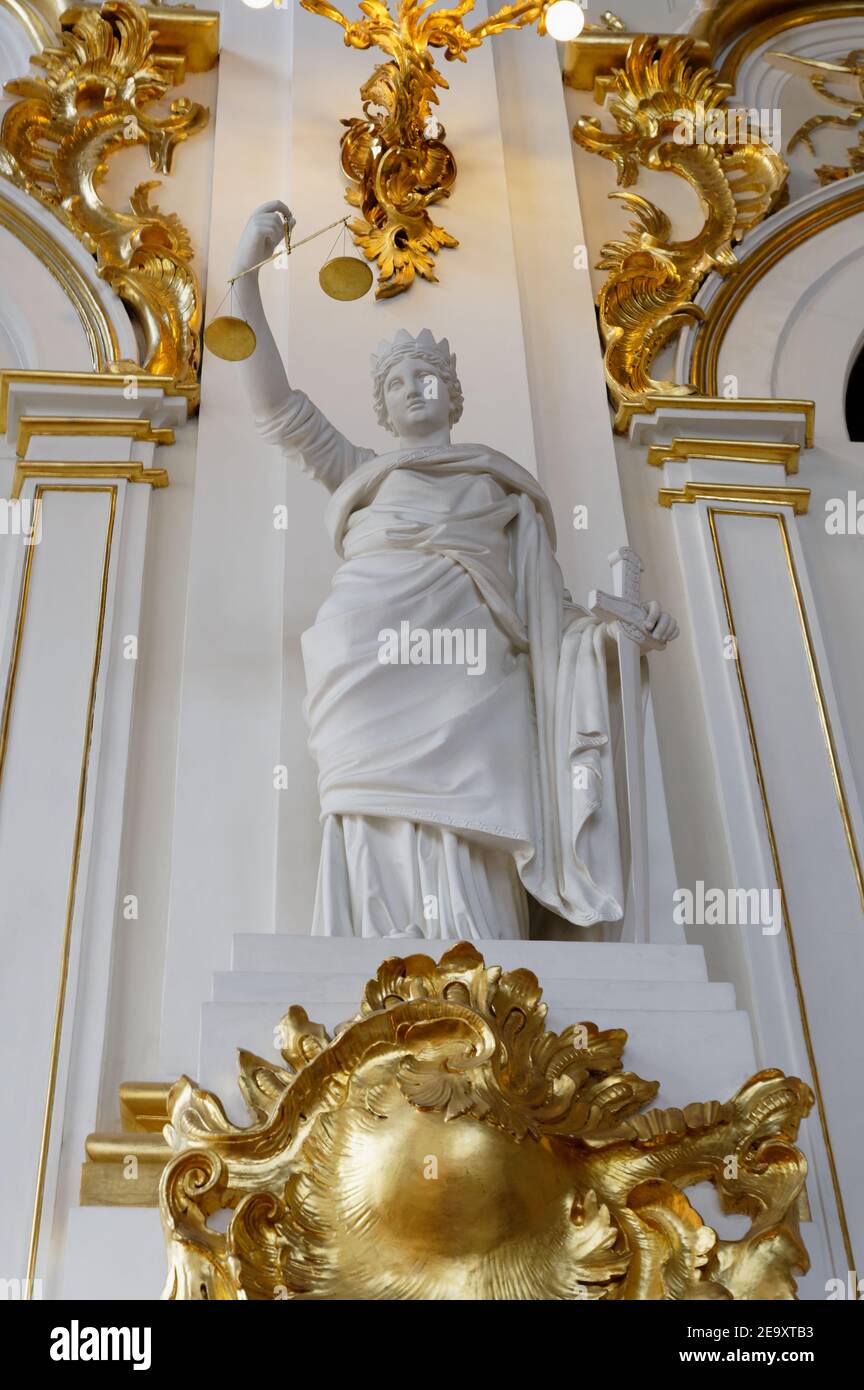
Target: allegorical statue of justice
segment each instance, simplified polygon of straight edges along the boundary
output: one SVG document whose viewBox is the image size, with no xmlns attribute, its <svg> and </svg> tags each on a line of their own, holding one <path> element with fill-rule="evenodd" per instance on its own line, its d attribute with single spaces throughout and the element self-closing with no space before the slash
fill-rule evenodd
<svg viewBox="0 0 864 1390">
<path fill-rule="evenodd" d="M 331 493 L 326 520 L 341 563 L 325 601 L 302 640 L 310 748 L 318 765 L 323 834 L 313 934 L 476 939 L 529 936 L 529 901 L 582 928 L 622 920 L 624 895 L 607 659 L 616 649 L 607 622 L 570 602 L 557 561 L 551 506 L 537 480 L 516 462 L 483 444 L 452 442 L 451 431 L 462 415 L 463 395 L 450 346 L 424 329 L 416 338 L 402 329 L 372 355 L 373 402 L 378 421 L 396 437 L 393 451 L 379 454 L 351 443 L 287 377 L 263 310 L 256 272 L 242 274 L 273 253 L 295 221 L 283 203 L 268 203 L 253 214 L 240 241 L 233 273 L 241 312 L 257 337 L 256 351 L 240 367 L 257 427 L 264 439 L 291 454 Z M 633 609 L 629 626 L 637 664 L 642 649 L 661 648 L 678 633 L 677 623 L 654 602 Z"/>
</svg>

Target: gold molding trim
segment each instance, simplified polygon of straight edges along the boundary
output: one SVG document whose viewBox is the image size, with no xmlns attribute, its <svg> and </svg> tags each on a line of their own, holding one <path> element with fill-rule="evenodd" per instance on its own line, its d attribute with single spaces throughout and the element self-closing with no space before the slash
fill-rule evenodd
<svg viewBox="0 0 864 1390">
<path fill-rule="evenodd" d="M 231 1124 L 219 1099 L 182 1077 L 171 1091 L 168 1137 L 174 1155 L 160 1182 L 160 1206 L 170 1265 L 164 1297 L 175 1300 L 364 1299 L 575 1299 L 612 1301 L 795 1298 L 795 1274 L 810 1265 L 799 1232 L 807 1164 L 793 1140 L 814 1099 L 804 1082 L 766 1069 L 749 1080 L 731 1100 L 644 1112 L 660 1086 L 623 1070 L 624 1029 L 601 1031 L 588 1022 L 549 1033 L 538 979 L 530 970 L 489 967 L 471 942 L 459 942 L 436 962 L 423 954 L 385 960 L 367 985 L 359 1012 L 332 1037 L 299 1006 L 290 1008 L 279 1025 L 282 1066 L 241 1050 L 239 1085 L 252 1119 L 247 1128 Z M 750 1214 L 752 1225 L 739 1240 L 722 1240 L 691 1205 L 685 1189 L 705 1180 L 713 1185 L 724 1211 Z M 226 1232 L 215 1230 L 209 1219 L 225 1208 L 232 1214 Z"/>
<path fill-rule="evenodd" d="M 133 439 L 137 442 L 169 445 L 175 442 L 174 430 L 170 427 L 154 427 L 148 419 L 118 419 L 111 417 L 58 416 L 42 417 L 21 415 L 19 419 L 17 442 L 17 452 L 20 461 L 25 458 L 30 442 L 35 437 L 121 437 Z"/>
<path fill-rule="evenodd" d="M 694 337 L 690 368 L 691 387 L 705 395 L 716 395 L 719 369 L 719 357 L 726 334 L 739 309 L 754 287 L 788 254 L 818 234 L 864 210 L 864 186 L 849 189 L 840 183 L 837 196 L 819 203 L 817 207 L 807 210 L 769 236 L 742 261 L 738 263 L 735 273 L 723 282 L 706 310 Z"/>
<path fill-rule="evenodd" d="M 702 500 L 747 502 L 757 505 L 791 506 L 796 516 L 807 513 L 811 493 L 810 489 L 789 487 L 771 487 L 755 485 L 688 482 L 680 489 L 661 488 L 658 493 L 658 503 L 667 508 L 680 504 L 692 504 Z"/>
<path fill-rule="evenodd" d="M 811 1071 L 819 1120 L 824 1142 L 845 1252 L 851 1269 L 857 1268 L 829 1126 L 798 960 L 794 932 L 789 912 L 781 861 L 740 649 L 735 664 L 750 747 L 775 876 L 781 892 L 781 909 L 805 1048 Z M 786 562 L 794 595 L 819 718 L 828 751 L 842 821 L 860 892 L 864 889 L 864 877 L 847 803 L 842 773 L 836 760 L 836 749 L 824 699 L 824 693 L 812 643 L 811 633 L 783 512 L 707 508 L 708 521 L 729 634 L 738 642 L 731 597 L 716 522 L 718 516 L 754 517 L 776 521 L 780 528 Z"/>
<path fill-rule="evenodd" d="M 46 1095 L 44 1104 L 27 1262 L 27 1298 L 31 1297 L 37 1263 L 48 1156 L 51 1136 L 72 941 L 72 930 L 75 908 L 97 690 L 100 671 L 118 489 L 116 485 L 93 485 L 73 488 L 61 483 L 39 483 L 35 490 L 34 499 L 41 504 L 46 493 L 76 491 L 108 494 L 110 498 L 103 555 L 95 646 L 87 700 L 82 756 L 79 774 L 72 852 L 61 946 L 60 968 L 56 996 Z M 0 786 L 4 770 L 15 691 L 24 635 L 33 568 L 39 546 L 29 546 L 23 565 L 10 662 L 0 719 Z"/>
<path fill-rule="evenodd" d="M 89 1135 L 85 1144 L 86 1161 L 81 1165 L 80 1204 L 86 1206 L 113 1206 L 158 1207 L 160 1176 L 173 1154 L 162 1132 L 168 1121 L 168 1105 L 172 1083 L 127 1082 L 119 1087 L 120 1118 L 123 1129 L 119 1132 L 99 1132 Z"/>
<path fill-rule="evenodd" d="M 160 8 L 146 10 L 134 0 L 105 0 L 101 7 L 79 6 L 57 42 L 33 57 L 33 64 L 45 74 L 7 82 L 5 92 L 19 99 L 6 110 L 0 130 L 0 174 L 48 206 L 96 258 L 97 271 L 136 316 L 144 341 L 144 371 L 176 378 L 180 384 L 197 391 L 202 315 L 200 285 L 191 264 L 193 250 L 186 228 L 175 214 L 163 213 L 149 202 L 155 181 L 140 183 L 130 195 L 128 210 L 115 209 L 102 200 L 101 192 L 110 159 L 118 150 L 136 145 L 146 148 L 153 171 L 169 174 L 175 146 L 204 129 L 210 119 L 207 109 L 185 97 L 172 101 L 167 115 L 158 110 L 174 80 L 176 68 L 158 48 L 149 20 Z"/>
<path fill-rule="evenodd" d="M 55 39 L 60 25 L 60 16 L 65 8 L 65 0 L 0 0 L 0 9 L 4 9 L 21 25 L 36 52 Z"/>
<path fill-rule="evenodd" d="M 692 395 L 694 385 L 656 379 L 651 374 L 655 360 L 686 323 L 700 320 L 703 312 L 693 300 L 711 270 L 727 275 L 738 263 L 733 247 L 774 209 L 785 187 L 789 169 L 784 159 L 758 133 L 748 130 L 744 141 L 736 124 L 727 120 L 731 87 L 694 58 L 695 40 L 681 35 L 660 48 L 656 34 L 634 37 L 623 66 L 602 86 L 617 130 L 605 132 L 596 117 L 582 117 L 573 125 L 572 137 L 581 148 L 614 162 L 619 188 L 635 185 L 641 169 L 671 173 L 684 180 L 698 196 L 705 221 L 697 234 L 685 240 L 673 240 L 671 218 L 653 203 L 633 192 L 613 192 L 634 217 L 622 240 L 605 243 L 597 269 L 609 272 L 597 298 L 607 386 L 616 411 L 615 429 L 621 433 L 630 403 L 661 395 Z M 717 142 L 704 138 L 720 116 Z M 689 116 L 689 141 L 679 134 Z M 701 140 L 696 136 L 697 120 L 702 122 Z"/>
<path fill-rule="evenodd" d="M 188 410 L 191 406 L 191 389 L 180 385 L 172 377 L 144 374 L 139 367 L 127 373 L 113 373 L 64 372 L 34 369 L 0 369 L 0 437 L 8 431 L 9 401 L 10 388 L 14 384 L 35 384 L 49 386 L 83 388 L 88 391 L 105 388 L 125 391 L 133 384 L 137 392 L 145 393 L 158 391 L 167 396 L 180 396 L 186 399 Z"/>
<path fill-rule="evenodd" d="M 596 86 L 598 79 L 606 78 L 623 65 L 634 36 L 632 32 L 596 31 L 583 30 L 577 41 L 567 43 L 562 77 L 565 85 L 576 91 L 595 91 L 595 101 L 603 96 Z M 711 48 L 706 41 L 695 38 L 692 49 L 692 59 L 695 65 L 710 67 L 712 62 Z M 658 34 L 657 47 L 661 49 L 681 36 Z"/>
<path fill-rule="evenodd" d="M 15 467 L 11 499 L 17 499 L 26 480 L 33 478 L 124 480 L 133 484 L 146 484 L 155 489 L 162 489 L 169 486 L 169 475 L 165 468 L 148 468 L 139 462 L 119 461 L 102 461 L 98 462 L 18 460 Z"/>
<path fill-rule="evenodd" d="M 803 417 L 805 428 L 805 448 L 813 448 L 815 436 L 815 403 L 811 401 L 774 398 L 743 398 L 727 399 L 712 395 L 660 395 L 641 400 L 634 400 L 623 405 L 620 412 L 622 432 L 626 432 L 634 418 L 641 415 L 653 415 L 662 410 L 681 411 L 692 411 L 798 415 Z M 0 394 L 0 418 L 2 418 L 2 394 Z"/>
<path fill-rule="evenodd" d="M 656 444 L 649 447 L 646 463 L 654 467 L 662 467 L 668 462 L 686 462 L 692 459 L 721 462 L 728 461 L 756 464 L 775 464 L 783 466 L 787 476 L 797 474 L 799 469 L 800 445 L 770 442 L 730 440 L 688 437 L 675 439 L 669 444 Z"/>
<path fill-rule="evenodd" d="M 119 1086 L 119 1106 L 121 1122 L 127 1131 L 161 1134 L 168 1119 L 168 1102 L 173 1082 L 125 1082 Z"/>
<path fill-rule="evenodd" d="M 67 254 L 61 244 L 50 237 L 42 226 L 3 196 L 3 190 L 0 184 L 0 225 L 4 228 L 44 265 L 73 305 L 84 332 L 94 371 L 100 371 L 119 356 L 119 343 L 114 325 L 81 270 Z"/>
<path fill-rule="evenodd" d="M 815 2 L 791 9 L 783 0 L 770 0 L 766 7 L 764 3 L 758 8 L 771 10 L 766 17 L 758 21 L 743 19 L 744 32 L 730 24 L 725 34 L 718 26 L 711 44 L 715 56 L 726 49 L 730 40 L 734 40 L 726 52 L 719 70 L 720 79 L 735 86 L 741 65 L 751 53 L 780 34 L 801 27 L 831 20 L 864 16 L 864 0 L 827 0 L 823 3 Z M 724 15 L 723 10 L 715 10 L 712 15 L 722 26 Z M 742 20 L 740 15 L 734 22 L 740 27 Z M 727 5 L 725 11 L 729 12 L 734 8 Z"/>
</svg>

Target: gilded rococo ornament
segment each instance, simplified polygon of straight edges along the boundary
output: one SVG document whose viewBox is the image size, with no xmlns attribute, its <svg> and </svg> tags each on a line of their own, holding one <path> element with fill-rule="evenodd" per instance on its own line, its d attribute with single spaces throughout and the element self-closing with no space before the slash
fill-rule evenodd
<svg viewBox="0 0 864 1390">
<path fill-rule="evenodd" d="M 438 104 L 437 90 L 449 85 L 435 65 L 431 50 L 441 48 L 447 61 L 466 61 L 466 55 L 491 35 L 536 23 L 543 34 L 546 0 L 523 0 L 506 6 L 468 29 L 462 21 L 474 8 L 475 0 L 461 0 L 451 8 L 434 9 L 435 0 L 397 0 L 393 16 L 384 0 L 363 0 L 358 6 L 366 18 L 351 22 L 328 0 L 300 0 L 303 7 L 342 26 L 345 45 L 359 49 L 380 48 L 388 56 L 361 88 L 364 116 L 342 120 L 341 166 L 348 183 L 345 199 L 362 214 L 349 224 L 356 243 L 369 260 L 377 261 L 379 277 L 376 298 L 391 297 L 407 290 L 417 276 L 436 282 L 434 258 L 442 247 L 455 248 L 459 241 L 431 219 L 429 208 L 448 197 L 456 178 L 456 162 L 444 139 L 446 133 L 432 112 Z"/>
<path fill-rule="evenodd" d="M 840 63 L 781 53 L 769 53 L 766 60 L 797 75 L 806 75 L 812 88 L 827 101 L 847 112 L 843 116 L 833 113 L 819 113 L 806 120 L 789 139 L 788 148 L 790 154 L 801 144 L 815 156 L 814 134 L 826 127 L 857 129 L 864 121 L 864 50 L 854 50 Z M 847 164 L 823 164 L 816 167 L 815 173 L 821 185 L 826 186 L 864 171 L 864 130 L 859 130 L 857 144 L 847 148 L 848 160 Z M 851 98 L 831 89 L 841 86 L 855 94 Z"/>
<path fill-rule="evenodd" d="M 107 0 L 100 8 L 81 9 L 55 45 L 32 57 L 41 73 L 6 83 L 6 92 L 20 99 L 6 111 L 0 131 L 0 172 L 51 207 L 96 259 L 99 273 L 135 313 L 144 341 L 143 367 L 149 373 L 172 377 L 180 388 L 196 395 L 200 355 L 201 291 L 191 262 L 193 251 L 185 226 L 175 214 L 162 212 L 150 202 L 157 180 L 138 184 L 123 211 L 104 202 L 101 191 L 112 155 L 131 145 L 144 145 L 154 171 L 169 174 L 175 146 L 205 128 L 210 115 L 205 107 L 182 96 L 172 101 L 166 114 L 155 109 L 172 85 L 177 62 L 154 50 L 155 37 L 145 10 L 133 0 Z M 113 365 L 141 371 L 137 363 Z"/>
<path fill-rule="evenodd" d="M 624 428 L 628 406 L 656 395 L 692 395 L 696 387 L 652 377 L 652 367 L 659 354 L 687 322 L 700 321 L 704 312 L 692 301 L 710 271 L 726 274 L 739 265 L 733 247 L 775 207 L 785 187 L 789 169 L 779 152 L 748 127 L 744 139 L 737 114 L 727 107 L 732 88 L 694 56 L 695 41 L 689 35 L 673 38 L 660 47 L 656 36 L 641 35 L 632 40 L 623 67 L 599 82 L 617 130 L 605 132 L 596 117 L 579 118 L 572 133 L 579 146 L 615 162 L 619 187 L 628 188 L 637 181 L 641 169 L 665 171 L 684 179 L 698 196 L 705 220 L 694 237 L 675 241 L 669 216 L 653 203 L 634 192 L 613 193 L 635 216 L 623 239 L 605 244 L 598 268 L 609 272 L 598 299 L 607 384 L 617 412 L 616 428 Z"/>
<path fill-rule="evenodd" d="M 796 1274 L 809 1266 L 797 1225 L 807 1164 L 793 1142 L 813 1099 L 805 1083 L 772 1070 L 758 1073 L 731 1100 L 641 1113 L 659 1087 L 621 1068 L 626 1032 L 581 1024 L 548 1033 L 538 980 L 529 970 L 488 967 L 471 943 L 461 942 L 436 962 L 424 955 L 386 960 L 366 988 L 360 1012 L 331 1037 L 294 1005 L 277 1029 L 284 1067 L 240 1051 L 240 1088 L 253 1119 L 248 1129 L 232 1125 L 217 1098 L 182 1077 L 170 1094 L 165 1134 L 175 1154 L 162 1175 L 160 1204 L 170 1266 L 164 1297 L 171 1299 L 574 1299 L 597 1300 L 794 1299 Z M 709 1180 L 725 1211 L 750 1216 L 751 1228 L 737 1240 L 722 1240 L 692 1206 L 685 1189 Z M 224 1208 L 232 1213 L 223 1234 L 210 1219 Z"/>
</svg>

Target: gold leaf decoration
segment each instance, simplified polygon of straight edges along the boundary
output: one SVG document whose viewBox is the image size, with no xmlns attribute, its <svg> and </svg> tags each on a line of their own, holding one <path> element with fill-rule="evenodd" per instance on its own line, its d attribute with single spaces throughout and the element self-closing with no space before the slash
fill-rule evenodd
<svg viewBox="0 0 864 1390">
<path fill-rule="evenodd" d="M 435 259 L 441 248 L 455 248 L 459 241 L 432 220 L 428 209 L 449 196 L 457 175 L 456 161 L 444 141 L 446 132 L 432 113 L 439 100 L 436 91 L 449 85 L 435 65 L 430 49 L 441 48 L 447 61 L 461 61 L 488 36 L 538 22 L 539 32 L 544 32 L 544 0 L 524 0 L 508 5 L 469 29 L 463 22 L 476 0 L 462 0 L 451 8 L 433 9 L 434 0 L 397 0 L 393 16 L 384 0 L 362 0 L 359 7 L 365 18 L 351 23 L 330 0 L 300 0 L 304 8 L 342 26 L 345 45 L 363 50 L 376 46 L 388 56 L 361 88 L 364 115 L 342 121 L 341 166 L 348 183 L 346 199 L 361 215 L 349 224 L 355 241 L 369 261 L 377 261 L 379 277 L 376 298 L 390 298 L 409 289 L 417 276 L 436 282 Z"/>
<path fill-rule="evenodd" d="M 169 1097 L 171 1160 L 163 1174 L 159 1200 L 170 1265 L 164 1296 L 173 1299 L 794 1299 L 796 1274 L 809 1266 L 797 1224 L 807 1165 L 793 1140 L 814 1099 L 804 1082 L 769 1070 L 754 1076 L 731 1101 L 642 1113 L 659 1088 L 622 1069 L 625 1033 L 584 1024 L 549 1033 L 538 980 L 530 971 L 488 967 L 471 943 L 458 943 L 436 963 L 424 954 L 386 960 L 366 988 L 360 1011 L 331 1038 L 295 1006 L 278 1029 L 288 1070 L 241 1053 L 241 1086 L 254 1120 L 247 1128 L 230 1123 L 219 1100 L 182 1077 Z M 685 1189 L 709 1180 L 725 1211 L 749 1215 L 752 1227 L 738 1240 L 722 1240 L 692 1206 Z M 224 1235 L 207 1224 L 219 1208 L 232 1212 Z"/>
<path fill-rule="evenodd" d="M 800 144 L 815 155 L 816 149 L 813 137 L 816 132 L 826 127 L 854 129 L 864 123 L 864 49 L 851 51 L 844 60 L 838 63 L 782 54 L 768 54 L 768 61 L 777 60 L 794 71 L 806 73 L 813 89 L 828 102 L 845 110 L 847 114 L 843 116 L 832 113 L 820 113 L 811 117 L 800 126 L 789 140 L 788 149 L 791 154 Z M 822 164 L 815 168 L 816 176 L 823 187 L 864 171 L 864 130 L 859 130 L 857 144 L 847 149 L 848 161 L 845 165 Z M 852 99 L 832 89 L 838 82 L 857 93 Z"/>
<path fill-rule="evenodd" d="M 636 183 L 641 169 L 665 171 L 684 179 L 697 194 L 705 222 L 693 238 L 675 241 L 668 214 L 635 192 L 614 193 L 634 215 L 624 238 L 604 245 L 598 268 L 609 272 L 598 299 L 607 386 L 617 411 L 616 428 L 624 428 L 628 405 L 659 395 L 692 395 L 695 387 L 652 377 L 654 360 L 685 323 L 701 320 L 702 310 L 692 301 L 710 271 L 726 274 L 738 264 L 733 246 L 774 208 L 784 189 L 789 169 L 781 155 L 752 131 L 740 144 L 736 123 L 726 119 L 731 88 L 694 56 L 695 42 L 690 36 L 675 37 L 660 47 L 656 36 L 640 35 L 631 43 L 623 66 L 602 83 L 617 130 L 605 132 L 595 117 L 580 117 L 572 131 L 578 145 L 615 163 L 619 187 L 627 188 Z M 682 138 L 682 127 L 696 134 L 725 129 L 725 135 L 713 141 Z"/>
<path fill-rule="evenodd" d="M 147 12 L 133 0 L 108 0 L 99 8 L 81 9 L 57 43 L 31 59 L 40 73 L 9 82 L 5 91 L 19 99 L 6 111 L 0 131 L 0 173 L 52 208 L 95 258 L 99 273 L 133 311 L 143 334 L 145 372 L 170 376 L 192 401 L 197 400 L 201 320 L 201 291 L 191 263 L 193 252 L 188 233 L 177 215 L 162 212 L 150 199 L 159 182 L 143 182 L 131 193 L 128 210 L 116 209 L 102 200 L 101 191 L 112 155 L 133 144 L 146 147 L 154 171 L 169 174 L 175 147 L 207 126 L 209 112 L 183 96 L 171 101 L 167 115 L 153 110 L 171 87 L 174 65 L 155 50 Z M 137 364 L 105 364 L 120 370 Z"/>
</svg>

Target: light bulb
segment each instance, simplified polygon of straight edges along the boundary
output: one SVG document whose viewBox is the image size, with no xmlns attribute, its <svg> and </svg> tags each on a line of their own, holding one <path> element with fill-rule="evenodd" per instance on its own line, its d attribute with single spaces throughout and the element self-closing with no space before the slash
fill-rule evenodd
<svg viewBox="0 0 864 1390">
<path fill-rule="evenodd" d="M 576 39 L 583 30 L 585 23 L 585 14 L 581 5 L 575 0 L 553 0 L 546 12 L 546 31 L 559 42 L 567 42 Z"/>
</svg>

